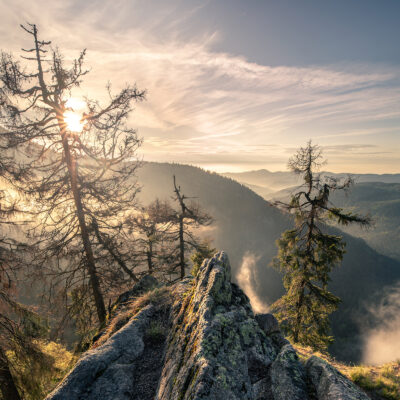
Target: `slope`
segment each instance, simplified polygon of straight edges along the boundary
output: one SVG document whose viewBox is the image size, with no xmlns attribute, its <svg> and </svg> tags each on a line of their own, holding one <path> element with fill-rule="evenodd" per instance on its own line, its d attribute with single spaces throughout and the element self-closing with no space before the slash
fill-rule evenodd
<svg viewBox="0 0 400 400">
<path fill-rule="evenodd" d="M 213 231 L 209 233 L 214 237 L 215 246 L 219 249 L 227 251 L 230 256 L 234 276 L 238 276 L 243 262 L 250 259 L 255 268 L 247 270 L 249 280 L 255 293 L 264 304 L 270 304 L 282 294 L 281 278 L 278 272 L 269 267 L 269 263 L 276 253 L 275 242 L 283 231 L 290 226 L 290 219 L 248 188 L 233 180 L 187 165 L 152 163 L 145 163 L 139 172 L 139 180 L 143 186 L 141 197 L 144 203 L 151 201 L 156 197 L 169 199 L 172 194 L 172 177 L 174 173 L 186 196 L 197 197 L 199 202 L 216 220 Z M 333 319 L 333 330 L 337 339 L 336 344 L 332 349 L 335 355 L 344 360 L 358 361 L 362 354 L 362 334 L 369 325 L 377 322 L 371 314 L 368 318 L 366 312 L 373 302 L 378 302 L 386 286 L 395 284 L 400 278 L 400 263 L 373 250 L 363 240 L 344 234 L 347 245 L 347 252 L 342 267 L 335 270 L 332 275 L 331 290 L 344 300 L 339 311 L 335 313 Z"/>
</svg>

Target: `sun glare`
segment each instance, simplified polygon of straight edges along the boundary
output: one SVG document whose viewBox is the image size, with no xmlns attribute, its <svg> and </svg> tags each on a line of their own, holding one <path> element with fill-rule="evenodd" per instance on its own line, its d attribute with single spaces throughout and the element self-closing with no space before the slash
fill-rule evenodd
<svg viewBox="0 0 400 400">
<path fill-rule="evenodd" d="M 81 100 L 74 98 L 70 98 L 66 101 L 65 106 L 69 109 L 63 113 L 64 121 L 70 131 L 75 132 L 80 132 L 83 130 L 84 124 L 82 120 L 82 115 L 81 110 L 83 110 L 86 104 Z"/>
<path fill-rule="evenodd" d="M 81 115 L 73 111 L 69 110 L 64 113 L 64 121 L 66 124 L 69 130 L 73 132 L 81 132 L 83 128 L 84 125 L 81 119 Z"/>
</svg>

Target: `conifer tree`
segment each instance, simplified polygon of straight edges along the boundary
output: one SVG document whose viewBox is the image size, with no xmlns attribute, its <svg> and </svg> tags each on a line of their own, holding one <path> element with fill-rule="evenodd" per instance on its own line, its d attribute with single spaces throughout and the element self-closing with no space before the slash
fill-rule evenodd
<svg viewBox="0 0 400 400">
<path fill-rule="evenodd" d="M 139 212 L 132 215 L 127 219 L 126 224 L 131 231 L 131 233 L 135 233 L 134 244 L 135 248 L 132 254 L 139 265 L 146 266 L 145 272 L 150 275 L 158 274 L 162 271 L 164 248 L 168 241 L 170 233 L 169 231 L 172 225 L 172 219 L 174 214 L 174 210 L 168 202 L 157 199 L 146 207 L 142 207 Z"/>
<path fill-rule="evenodd" d="M 133 206 L 137 189 L 134 177 L 137 166 L 136 151 L 140 143 L 135 131 L 126 125 L 132 102 L 142 100 L 145 94 L 134 86 L 128 86 L 114 96 L 109 85 L 107 104 L 86 98 L 84 102 L 85 111 L 78 115 L 71 100 L 73 93 L 81 84 L 88 71 L 84 69 L 85 50 L 68 67 L 58 49 L 51 47 L 51 42 L 39 39 L 36 25 L 29 24 L 21 27 L 32 37 L 33 47 L 24 51 L 25 66 L 4 51 L 1 55 L 0 74 L 0 124 L 5 130 L 4 134 L 9 146 L 18 149 L 23 170 L 29 169 L 33 174 L 20 185 L 19 189 L 32 196 L 37 206 L 36 219 L 38 223 L 31 235 L 40 238 L 40 249 L 37 260 L 57 284 L 64 283 L 67 290 L 77 286 L 90 287 L 92 297 L 100 323 L 105 322 L 104 288 L 102 281 L 103 272 L 95 259 L 93 244 L 97 233 L 89 228 L 91 221 L 96 220 L 98 231 L 105 233 L 120 228 L 119 218 Z"/>
<path fill-rule="evenodd" d="M 370 218 L 354 214 L 332 205 L 329 201 L 330 194 L 337 190 L 348 190 L 353 183 L 350 177 L 341 181 L 333 177 L 323 176 L 318 172 L 322 163 L 322 152 L 319 146 L 313 145 L 310 140 L 305 148 L 300 148 L 294 156 L 289 160 L 288 167 L 295 173 L 302 176 L 304 183 L 297 192 L 292 195 L 289 203 L 275 202 L 276 205 L 294 214 L 294 221 L 295 225 L 292 229 L 285 231 L 277 242 L 279 250 L 278 255 L 274 261 L 274 266 L 284 273 L 283 283 L 287 293 L 273 304 L 273 308 L 287 333 L 294 342 L 310 346 L 316 349 L 323 350 L 334 340 L 330 335 L 329 315 L 337 309 L 340 299 L 329 291 L 328 286 L 332 269 L 339 264 L 345 254 L 345 243 L 340 236 L 327 233 L 325 223 L 329 221 L 334 221 L 342 225 L 346 225 L 354 223 L 364 226 L 369 226 Z"/>
</svg>

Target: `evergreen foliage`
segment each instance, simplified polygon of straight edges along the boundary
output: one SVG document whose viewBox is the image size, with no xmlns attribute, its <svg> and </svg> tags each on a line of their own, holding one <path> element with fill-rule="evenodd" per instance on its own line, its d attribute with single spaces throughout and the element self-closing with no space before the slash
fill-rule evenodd
<svg viewBox="0 0 400 400">
<path fill-rule="evenodd" d="M 302 176 L 304 184 L 292 197 L 290 203 L 276 202 L 276 205 L 294 214 L 295 225 L 293 229 L 285 231 L 277 242 L 279 250 L 278 255 L 274 260 L 273 265 L 284 273 L 283 283 L 287 293 L 274 303 L 273 307 L 286 332 L 294 342 L 310 346 L 319 350 L 325 350 L 333 340 L 330 332 L 329 315 L 337 309 L 341 300 L 327 289 L 332 269 L 340 263 L 345 253 L 345 244 L 341 237 L 323 232 L 323 223 L 331 219 L 342 225 L 356 223 L 363 226 L 367 226 L 371 223 L 369 218 L 348 212 L 334 206 L 329 201 L 329 197 L 332 192 L 339 190 L 348 190 L 353 181 L 349 178 L 343 181 L 330 177 L 322 178 L 317 172 L 322 164 L 322 154 L 321 149 L 310 141 L 305 148 L 300 148 L 296 154 L 289 160 L 288 167 L 295 173 Z"/>
</svg>

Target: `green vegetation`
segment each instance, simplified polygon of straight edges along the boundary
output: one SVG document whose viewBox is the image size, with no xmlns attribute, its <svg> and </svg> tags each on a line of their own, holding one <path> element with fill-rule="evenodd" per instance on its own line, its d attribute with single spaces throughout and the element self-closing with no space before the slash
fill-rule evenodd
<svg viewBox="0 0 400 400">
<path fill-rule="evenodd" d="M 35 345 L 40 353 L 40 355 L 34 359 L 26 360 L 22 360 L 15 351 L 7 351 L 7 357 L 12 367 L 12 372 L 17 386 L 24 399 L 29 400 L 42 400 L 59 382 L 68 372 L 72 367 L 78 358 L 58 343 L 41 340 L 36 340 Z"/>
<path fill-rule="evenodd" d="M 326 354 L 313 351 L 311 347 L 302 346 L 294 344 L 294 346 L 299 355 L 301 360 L 305 363 L 310 356 L 315 355 L 323 359 L 331 364 L 344 375 L 350 379 L 356 384 L 370 394 L 373 399 L 400 400 L 400 361 L 393 362 L 378 366 L 364 365 L 349 365 L 341 363 Z"/>
<path fill-rule="evenodd" d="M 288 204 L 276 201 L 277 205 L 294 214 L 295 218 L 295 227 L 284 232 L 277 243 L 279 250 L 278 255 L 274 260 L 274 266 L 284 273 L 283 283 L 287 293 L 274 303 L 272 307 L 282 325 L 285 332 L 294 342 L 309 345 L 316 349 L 325 350 L 333 339 L 330 335 L 330 323 L 328 318 L 331 313 L 337 309 L 340 299 L 328 290 L 331 270 L 343 259 L 345 244 L 341 236 L 324 233 L 322 224 L 328 220 L 333 220 L 340 224 L 345 225 L 356 223 L 365 226 L 370 224 L 369 218 L 357 215 L 332 206 L 329 200 L 330 193 L 339 190 L 345 190 L 353 183 L 350 179 L 340 182 L 333 178 L 326 177 L 322 179 L 320 175 L 316 173 L 321 165 L 322 153 L 318 146 L 312 145 L 310 141 L 305 148 L 301 148 L 289 161 L 288 167 L 295 173 L 303 177 L 304 186 L 295 193 Z"/>
<path fill-rule="evenodd" d="M 161 321 L 157 320 L 153 321 L 151 321 L 150 325 L 147 329 L 145 333 L 145 337 L 149 342 L 154 343 L 160 343 L 164 341 L 166 337 L 167 334 L 167 330 L 165 326 Z"/>
<path fill-rule="evenodd" d="M 193 263 L 193 268 L 192 266 L 191 274 L 195 277 L 196 277 L 202 264 L 205 259 L 212 258 L 212 256 L 216 253 L 216 249 L 212 247 L 211 246 L 209 241 L 208 240 L 204 240 L 203 242 L 199 244 L 196 251 L 192 254 L 191 259 Z"/>
<path fill-rule="evenodd" d="M 97 347 L 102 344 L 114 333 L 120 329 L 125 325 L 142 309 L 150 304 L 155 306 L 157 312 L 165 313 L 171 303 L 171 294 L 169 289 L 165 287 L 161 287 L 148 292 L 134 300 L 123 308 L 119 310 L 115 317 L 111 319 L 100 339 L 95 342 L 94 347 Z"/>
</svg>

